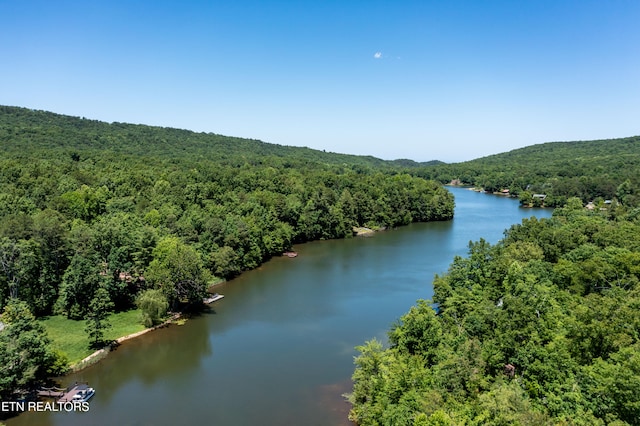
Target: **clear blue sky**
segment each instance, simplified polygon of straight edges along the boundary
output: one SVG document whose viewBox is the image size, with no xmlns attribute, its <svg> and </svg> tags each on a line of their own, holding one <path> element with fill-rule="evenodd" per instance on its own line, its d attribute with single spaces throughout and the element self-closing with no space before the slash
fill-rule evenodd
<svg viewBox="0 0 640 426">
<path fill-rule="evenodd" d="M 0 104 L 21 106 L 101 120 L 149 124 L 253 138 L 274 143 L 394 159 L 462 161 L 546 141 L 615 138 L 640 134 L 640 0 L 426 1 L 365 1 L 361 0 L 283 1 L 62 1 L 0 0 Z"/>
</svg>

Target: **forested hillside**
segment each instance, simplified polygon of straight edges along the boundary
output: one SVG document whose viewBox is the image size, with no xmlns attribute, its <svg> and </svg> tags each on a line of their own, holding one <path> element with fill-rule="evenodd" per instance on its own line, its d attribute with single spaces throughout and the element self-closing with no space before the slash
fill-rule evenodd
<svg viewBox="0 0 640 426">
<path fill-rule="evenodd" d="M 0 334 L 8 343 L 0 348 L 0 397 L 41 377 L 57 358 L 45 350 L 46 340 L 40 328 L 33 325 L 29 311 L 37 317 L 56 314 L 87 321 L 87 331 L 93 342 L 99 343 L 106 312 L 127 310 L 137 305 L 148 310 L 148 323 L 159 320 L 157 312 L 201 301 L 208 284 L 218 279 L 232 277 L 290 249 L 293 243 L 322 239 L 351 237 L 353 226 L 394 227 L 417 221 L 446 220 L 453 216 L 453 197 L 437 183 L 403 173 L 397 164 L 373 158 L 325 153 L 304 148 L 283 147 L 250 140 L 172 129 L 115 123 L 111 124 L 14 107 L 0 107 L 0 309 L 7 312 L 1 321 L 8 326 Z M 33 330 L 32 348 L 21 347 L 16 339 L 21 329 Z"/>
<path fill-rule="evenodd" d="M 200 160 L 205 159 L 228 164 L 243 164 L 248 159 L 255 161 L 262 157 L 265 161 L 271 161 L 273 157 L 300 162 L 305 160 L 324 164 L 373 166 L 387 168 L 399 165 L 369 156 L 359 156 L 324 152 L 307 148 L 293 147 L 267 143 L 255 140 L 232 137 L 209 133 L 198 133 L 187 130 L 122 123 L 107 123 L 99 121 L 16 107 L 0 106 L 0 140 L 4 152 L 30 155 L 42 149 L 48 155 L 53 151 L 81 155 L 85 152 L 101 150 L 116 154 L 122 154 L 186 160 Z"/>
<path fill-rule="evenodd" d="M 587 211 L 579 199 L 572 198 L 549 219 L 528 219 L 508 230 L 503 240 L 494 246 L 482 241 L 470 244 L 468 258 L 456 257 L 445 275 L 434 278 L 434 302 L 420 301 L 389 332 L 389 349 L 374 339 L 360 348 L 353 377 L 354 387 L 348 399 L 354 404 L 349 417 L 360 425 L 640 425 L 640 208 Z"/>
<path fill-rule="evenodd" d="M 511 194 L 519 196 L 528 204 L 533 194 L 546 194 L 544 202 L 547 207 L 562 206 L 569 197 L 578 197 L 585 203 L 592 201 L 616 200 L 627 205 L 638 205 L 640 201 L 639 193 L 637 189 L 640 182 L 640 136 L 620 139 L 571 142 L 557 142 L 535 145 L 466 162 L 423 168 L 420 175 L 446 183 L 456 179 L 463 183 L 493 192 L 509 189 Z"/>
</svg>

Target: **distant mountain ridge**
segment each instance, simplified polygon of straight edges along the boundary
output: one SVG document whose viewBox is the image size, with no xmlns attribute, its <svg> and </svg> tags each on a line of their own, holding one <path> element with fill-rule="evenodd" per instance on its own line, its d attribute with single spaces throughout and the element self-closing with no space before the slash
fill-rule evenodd
<svg viewBox="0 0 640 426">
<path fill-rule="evenodd" d="M 563 141 L 549 142 L 532 145 L 497 154 L 483 157 L 465 162 L 465 163 L 480 162 L 500 162 L 506 159 L 515 160 L 531 159 L 555 161 L 562 160 L 567 160 L 567 155 L 574 156 L 574 160 L 581 160 L 587 158 L 595 159 L 602 158 L 607 158 L 613 156 L 630 156 L 634 157 L 640 155 L 640 136 L 631 136 L 631 137 L 597 140 L 575 141 Z"/>
<path fill-rule="evenodd" d="M 562 206 L 569 197 L 579 197 L 585 202 L 601 199 L 626 198 L 626 204 L 635 205 L 640 201 L 637 194 L 640 183 L 640 135 L 624 138 L 601 140 L 565 142 L 552 142 L 534 145 L 461 163 L 447 164 L 421 170 L 421 176 L 446 183 L 454 180 L 492 192 L 508 190 L 511 195 L 518 195 L 524 191 L 548 195 L 544 202 L 548 206 Z"/>
<path fill-rule="evenodd" d="M 442 163 L 438 161 L 422 163 L 404 159 L 394 160 L 385 160 L 370 156 L 364 156 L 327 152 L 304 147 L 286 146 L 255 140 L 209 133 L 200 133 L 182 129 L 115 122 L 111 123 L 14 106 L 0 106 L 0 137 L 1 149 L 8 151 L 24 151 L 24 146 L 11 145 L 16 139 L 24 143 L 24 135 L 34 147 L 52 149 L 81 150 L 103 149 L 122 154 L 140 154 L 164 157 L 172 157 L 185 151 L 205 158 L 214 156 L 218 159 L 223 159 L 240 154 L 252 158 L 263 156 L 290 157 L 298 159 L 329 164 L 340 164 L 345 163 L 376 167 L 404 167 L 411 168 Z"/>
<path fill-rule="evenodd" d="M 401 171 L 446 183 L 453 181 L 482 188 L 489 192 L 509 190 L 510 195 L 517 196 L 524 191 L 549 195 L 544 202 L 549 206 L 561 206 L 569 197 L 578 196 L 586 202 L 596 199 L 611 199 L 617 197 L 619 186 L 624 183 L 631 188 L 626 201 L 636 203 L 635 188 L 640 187 L 640 136 L 602 140 L 541 143 L 460 163 L 446 163 L 436 160 L 421 163 L 410 159 L 383 160 L 372 156 L 363 156 L 326 152 L 305 147 L 286 146 L 249 139 L 171 128 L 114 122 L 110 123 L 13 106 L 0 106 L 0 150 L 18 157 L 31 155 L 35 152 L 58 150 L 67 155 L 84 156 L 95 150 L 122 155 L 178 159 L 186 157 L 218 161 L 224 164 L 261 164 L 271 157 L 280 162 L 302 164 L 309 162 L 319 164 Z"/>
</svg>

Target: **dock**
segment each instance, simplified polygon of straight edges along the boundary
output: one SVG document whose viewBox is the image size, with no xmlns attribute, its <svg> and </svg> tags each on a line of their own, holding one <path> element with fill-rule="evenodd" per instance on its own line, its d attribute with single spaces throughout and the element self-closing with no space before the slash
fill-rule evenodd
<svg viewBox="0 0 640 426">
<path fill-rule="evenodd" d="M 216 293 L 211 296 L 203 299 L 203 303 L 206 304 L 210 304 L 223 298 L 224 298 L 224 295 Z"/>
<path fill-rule="evenodd" d="M 58 398 L 62 397 L 65 393 L 66 389 L 54 387 L 47 388 L 43 387 L 41 387 L 37 392 L 38 397 L 54 398 Z"/>
<path fill-rule="evenodd" d="M 65 389 L 54 387 L 47 388 L 41 387 L 37 392 L 38 397 L 52 398 L 56 398 L 60 402 L 69 402 L 73 401 L 74 396 L 80 391 L 90 389 L 87 383 L 77 383 Z"/>
</svg>

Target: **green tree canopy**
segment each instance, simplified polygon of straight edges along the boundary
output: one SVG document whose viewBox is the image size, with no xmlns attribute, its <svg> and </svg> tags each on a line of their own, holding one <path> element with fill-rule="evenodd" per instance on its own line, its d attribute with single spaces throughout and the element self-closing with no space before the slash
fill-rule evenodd
<svg viewBox="0 0 640 426">
<path fill-rule="evenodd" d="M 200 303 L 206 293 L 206 278 L 198 252 L 175 237 L 166 237 L 158 243 L 153 252 L 153 259 L 146 273 L 146 278 L 154 287 L 162 290 L 170 304 L 175 307 L 179 303 Z"/>
<path fill-rule="evenodd" d="M 0 331 L 0 399 L 4 400 L 11 399 L 14 392 L 26 392 L 35 383 L 45 378 L 56 361 L 56 356 L 49 348 L 49 341 L 41 324 L 38 323 L 25 302 L 13 299 L 5 307 L 0 319 L 4 324 L 4 329 Z"/>
<path fill-rule="evenodd" d="M 349 417 L 359 425 L 402 424 L 457 424 L 530 425 L 565 424 L 588 425 L 623 424 L 636 425 L 640 416 L 640 375 L 638 351 L 640 343 L 640 247 L 636 239 L 640 234 L 640 226 L 634 215 L 611 217 L 606 211 L 587 212 L 579 199 L 556 211 L 551 219 L 528 219 L 508 230 L 500 243 L 492 246 L 483 241 L 470 244 L 468 256 L 455 258 L 447 273 L 433 281 L 437 311 L 421 300 L 389 332 L 390 347 L 386 349 L 375 340 L 360 347 L 353 376 L 354 385 L 349 400 L 353 406 Z"/>
</svg>

